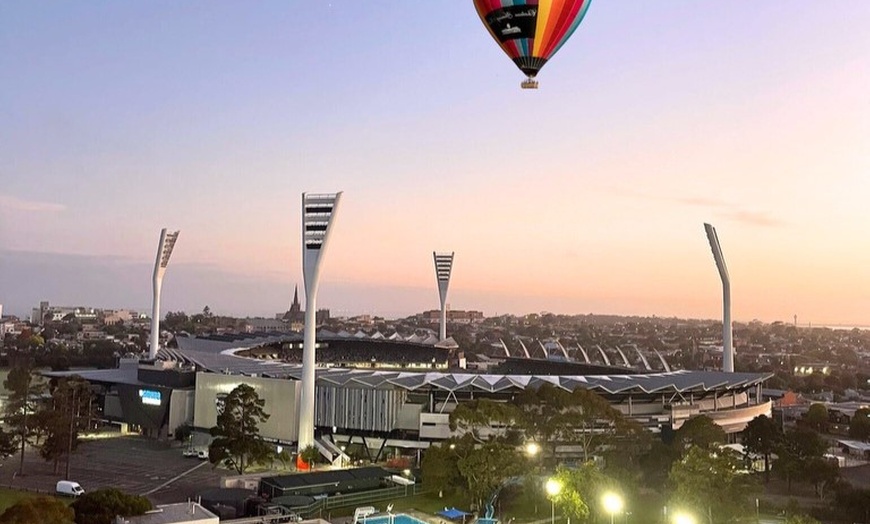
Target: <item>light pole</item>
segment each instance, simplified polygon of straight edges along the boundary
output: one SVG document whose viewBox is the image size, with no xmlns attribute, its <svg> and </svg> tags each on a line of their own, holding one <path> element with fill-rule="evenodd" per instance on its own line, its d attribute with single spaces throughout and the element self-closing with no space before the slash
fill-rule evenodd
<svg viewBox="0 0 870 524">
<path fill-rule="evenodd" d="M 682 512 L 679 512 L 674 515 L 673 522 L 675 524 L 696 524 L 694 516 L 690 514 Z"/>
<path fill-rule="evenodd" d="M 614 518 L 615 514 L 621 512 L 623 508 L 623 500 L 619 495 L 613 492 L 606 492 L 602 498 L 602 503 L 606 512 L 610 514 L 611 524 L 614 524 Z"/>
<path fill-rule="evenodd" d="M 551 524 L 555 524 L 555 500 L 556 496 L 558 496 L 562 489 L 562 485 L 559 481 L 554 478 L 549 478 L 545 485 L 545 489 L 551 500 Z"/>
</svg>

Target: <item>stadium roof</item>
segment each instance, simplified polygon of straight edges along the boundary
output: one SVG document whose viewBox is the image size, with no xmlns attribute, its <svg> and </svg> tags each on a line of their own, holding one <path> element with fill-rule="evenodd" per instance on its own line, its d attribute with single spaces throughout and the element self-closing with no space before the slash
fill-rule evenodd
<svg viewBox="0 0 870 524">
<path fill-rule="evenodd" d="M 411 391 L 431 387 L 447 391 L 468 391 L 495 392 L 513 389 L 537 388 L 546 382 L 569 391 L 581 387 L 607 393 L 681 393 L 739 389 L 757 385 L 771 377 L 770 373 L 728 373 L 717 371 L 679 371 L 639 374 L 583 375 L 527 375 L 481 374 L 462 372 L 427 372 L 395 371 L 342 368 L 317 368 L 316 377 L 318 384 L 357 387 L 397 387 Z M 228 351 L 218 352 L 199 351 L 161 350 L 160 357 L 197 365 L 201 369 L 217 373 L 296 379 L 301 379 L 301 366 L 273 361 L 256 360 L 237 356 Z"/>
</svg>

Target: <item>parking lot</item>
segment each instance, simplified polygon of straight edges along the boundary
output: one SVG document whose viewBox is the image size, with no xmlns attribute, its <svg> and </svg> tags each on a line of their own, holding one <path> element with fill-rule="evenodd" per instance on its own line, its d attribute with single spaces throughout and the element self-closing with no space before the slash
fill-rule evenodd
<svg viewBox="0 0 870 524">
<path fill-rule="evenodd" d="M 219 486 L 220 477 L 231 473 L 225 470 L 215 469 L 206 461 L 183 457 L 180 448 L 135 436 L 114 436 L 92 440 L 83 441 L 72 457 L 70 479 L 80 483 L 87 490 L 114 487 L 133 494 L 145 494 L 155 503 L 181 502 L 194 497 L 203 490 Z M 14 488 L 54 492 L 57 481 L 63 479 L 65 464 L 60 465 L 60 474 L 53 474 L 53 464 L 43 460 L 36 450 L 28 449 L 25 454 L 25 475 L 16 475 L 19 465 L 19 455 L 5 459 L 0 467 L 0 484 Z"/>
</svg>

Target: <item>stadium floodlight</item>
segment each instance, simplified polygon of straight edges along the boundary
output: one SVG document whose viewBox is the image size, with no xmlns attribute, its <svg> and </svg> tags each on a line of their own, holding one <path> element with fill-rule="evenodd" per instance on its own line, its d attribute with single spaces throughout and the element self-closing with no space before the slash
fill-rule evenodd
<svg viewBox="0 0 870 524">
<path fill-rule="evenodd" d="M 440 314 L 439 339 L 442 341 L 446 339 L 446 327 L 447 321 L 446 317 L 447 297 L 447 293 L 451 275 L 454 257 L 454 252 L 448 253 L 450 254 L 433 252 L 436 275 L 441 307 Z"/>
<path fill-rule="evenodd" d="M 731 308 L 730 278 L 715 228 L 709 223 L 704 224 L 706 233 L 722 283 L 723 293 L 723 372 L 734 372 L 734 353 L 732 337 Z"/>
<path fill-rule="evenodd" d="M 149 359 L 156 359 L 159 348 L 160 314 L 160 305 L 162 285 L 163 278 L 180 231 L 168 232 L 165 227 L 161 231 L 153 274 L 153 299 L 152 308 L 151 331 L 149 351 Z"/>
<path fill-rule="evenodd" d="M 315 374 L 316 299 L 323 256 L 328 246 L 330 235 L 342 193 L 332 194 L 302 194 L 302 205 L 303 273 L 306 299 L 304 321 L 302 379 L 299 412 L 298 450 L 302 450 L 314 444 Z"/>
</svg>

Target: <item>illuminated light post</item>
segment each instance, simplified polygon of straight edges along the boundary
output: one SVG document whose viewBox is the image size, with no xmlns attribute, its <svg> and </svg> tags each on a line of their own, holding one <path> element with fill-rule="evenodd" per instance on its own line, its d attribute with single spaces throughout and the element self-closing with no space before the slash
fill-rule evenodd
<svg viewBox="0 0 870 524">
<path fill-rule="evenodd" d="M 551 524 L 555 524 L 555 498 L 558 496 L 562 489 L 562 485 L 559 481 L 554 478 L 549 478 L 545 485 L 545 489 L 551 500 Z"/>
<path fill-rule="evenodd" d="M 539 445 L 534 442 L 529 442 L 525 447 L 525 451 L 527 455 L 531 457 L 535 457 L 539 453 L 541 449 Z"/>
<path fill-rule="evenodd" d="M 165 227 L 161 231 L 153 274 L 153 294 L 151 328 L 150 342 L 148 358 L 153 361 L 157 356 L 159 348 L 160 314 L 160 307 L 162 284 L 163 278 L 180 231 L 168 232 Z"/>
<path fill-rule="evenodd" d="M 734 352 L 732 338 L 731 307 L 730 278 L 715 228 L 706 222 L 704 225 L 706 233 L 722 283 L 723 293 L 723 372 L 734 372 Z"/>
<path fill-rule="evenodd" d="M 673 520 L 673 524 L 696 524 L 696 521 L 693 515 L 683 512 L 679 512 L 674 515 Z"/>
<path fill-rule="evenodd" d="M 613 492 L 606 492 L 602 498 L 602 504 L 606 512 L 610 514 L 611 524 L 614 524 L 614 517 L 616 513 L 620 513 L 622 510 L 624 505 L 623 500 L 619 495 Z"/>
<path fill-rule="evenodd" d="M 303 271 L 306 300 L 304 322 L 302 375 L 299 409 L 299 430 L 297 442 L 300 451 L 314 444 L 315 376 L 316 301 L 323 256 L 328 246 L 330 235 L 342 192 L 332 194 L 315 194 L 303 193 L 302 198 L 303 209 L 302 220 L 303 255 Z"/>
<path fill-rule="evenodd" d="M 454 256 L 454 252 L 449 253 L 441 253 L 433 252 L 437 283 L 439 294 L 441 307 L 440 312 L 439 340 L 443 341 L 447 338 L 446 331 L 447 317 L 446 319 L 447 295 L 451 275 Z"/>
</svg>

